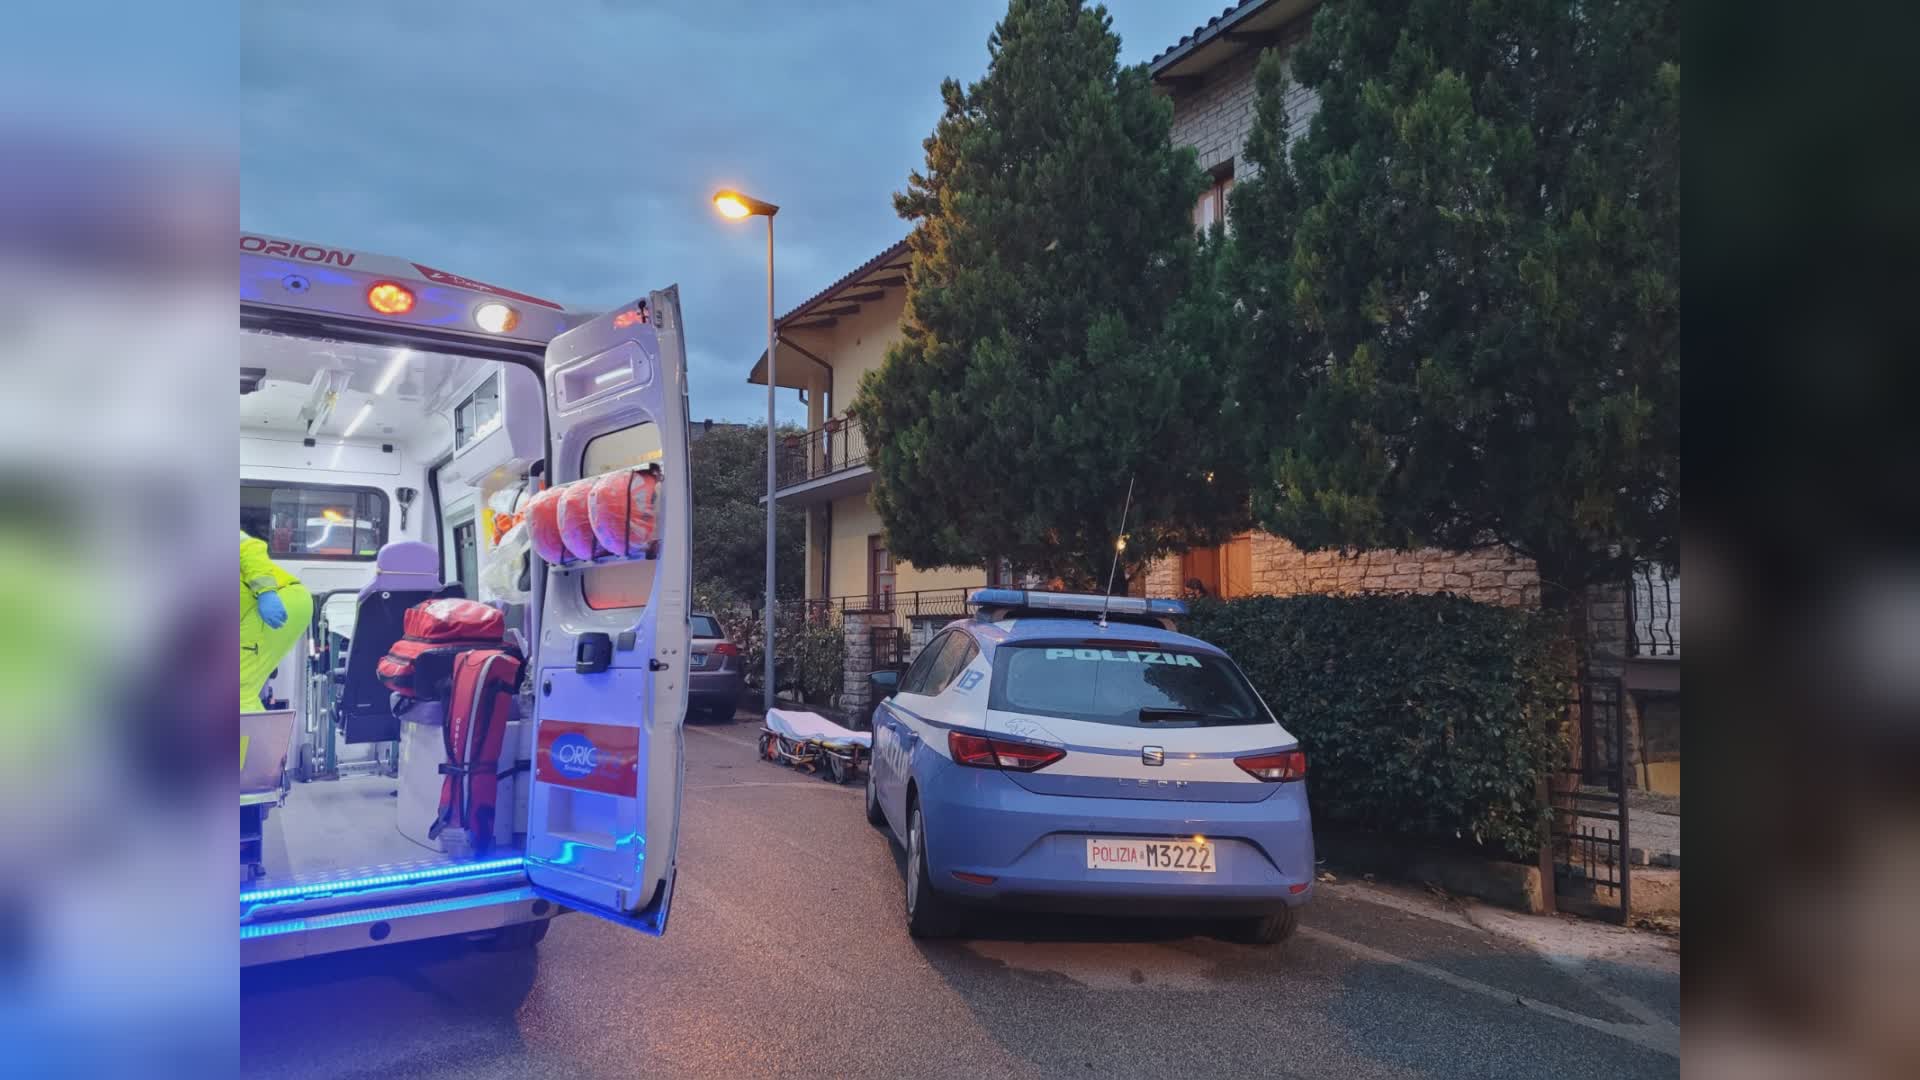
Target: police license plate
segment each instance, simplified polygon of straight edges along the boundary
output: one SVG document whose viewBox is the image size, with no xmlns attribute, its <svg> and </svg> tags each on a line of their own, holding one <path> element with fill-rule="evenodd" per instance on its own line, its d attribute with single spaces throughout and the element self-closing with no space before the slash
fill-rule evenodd
<svg viewBox="0 0 1920 1080">
<path fill-rule="evenodd" d="M 1100 838 L 1087 840 L 1087 865 L 1089 869 L 1108 870 L 1140 870 L 1197 873 L 1216 873 L 1215 845 L 1190 841 L 1174 841 Z"/>
</svg>

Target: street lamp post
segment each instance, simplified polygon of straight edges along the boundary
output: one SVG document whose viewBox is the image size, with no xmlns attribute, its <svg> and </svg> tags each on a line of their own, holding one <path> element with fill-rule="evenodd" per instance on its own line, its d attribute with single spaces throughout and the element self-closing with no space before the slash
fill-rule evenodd
<svg viewBox="0 0 1920 1080">
<path fill-rule="evenodd" d="M 739 220 L 754 216 L 765 216 L 767 227 L 767 439 L 763 651 L 763 708 L 771 712 L 775 699 L 775 601 L 776 579 L 775 553 L 776 517 L 775 414 L 777 336 L 775 327 L 773 219 L 779 207 L 731 190 L 721 190 L 714 195 L 713 202 L 718 212 L 729 219 Z"/>
</svg>

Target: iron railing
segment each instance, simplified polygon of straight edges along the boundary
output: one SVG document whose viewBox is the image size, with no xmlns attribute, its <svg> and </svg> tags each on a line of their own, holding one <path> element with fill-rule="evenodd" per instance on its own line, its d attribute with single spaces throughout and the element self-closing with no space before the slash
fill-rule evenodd
<svg viewBox="0 0 1920 1080">
<path fill-rule="evenodd" d="M 1669 575 L 1665 569 L 1655 564 L 1643 564 L 1634 571 L 1630 581 L 1629 630 L 1632 656 L 1639 657 L 1680 658 L 1681 653 L 1681 584 L 1677 574 Z"/>
<path fill-rule="evenodd" d="M 800 484 L 867 464 L 867 447 L 862 430 L 857 423 L 843 417 L 827 421 L 822 427 L 800 434 L 782 436 L 776 460 L 776 488 L 783 488 Z"/>
<path fill-rule="evenodd" d="M 861 595 L 789 601 L 781 602 L 782 612 L 805 615 L 809 622 L 836 622 L 847 612 L 885 612 L 902 619 L 937 616 L 958 618 L 968 614 L 967 599 L 974 590 L 969 588 L 957 588 L 881 594 L 877 596 Z"/>
</svg>

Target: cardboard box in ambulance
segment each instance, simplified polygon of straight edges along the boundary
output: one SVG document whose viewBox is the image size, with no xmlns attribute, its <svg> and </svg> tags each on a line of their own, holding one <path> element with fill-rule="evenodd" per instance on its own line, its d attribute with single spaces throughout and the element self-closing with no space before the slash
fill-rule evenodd
<svg viewBox="0 0 1920 1080">
<path fill-rule="evenodd" d="M 243 965 L 450 935 L 510 946 L 535 945 L 557 913 L 580 911 L 654 935 L 664 931 L 672 897 L 683 763 L 690 575 L 685 354 L 676 288 L 657 291 L 608 313 L 590 313 L 408 261 L 254 234 L 241 235 L 241 525 L 314 595 L 314 620 L 262 691 L 262 712 L 242 711 L 239 930 Z M 445 716 L 395 700 L 373 673 L 414 602 L 457 595 L 498 607 L 524 663 L 497 763 L 496 826 L 433 836 L 447 765 Z M 656 542 L 638 550 L 552 566 L 529 548 L 520 514 L 540 488 L 632 469 L 657 470 Z"/>
</svg>

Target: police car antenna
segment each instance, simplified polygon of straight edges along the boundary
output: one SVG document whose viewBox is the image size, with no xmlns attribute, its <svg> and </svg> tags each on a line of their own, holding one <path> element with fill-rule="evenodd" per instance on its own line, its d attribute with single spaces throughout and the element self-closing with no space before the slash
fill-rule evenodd
<svg viewBox="0 0 1920 1080">
<path fill-rule="evenodd" d="M 1116 542 L 1115 549 L 1098 626 L 1102 629 L 1107 628 L 1107 617 L 1110 606 L 1112 585 L 1117 572 L 1117 565 L 1120 555 L 1124 550 L 1126 543 L 1125 523 L 1130 509 L 1131 494 L 1134 486 L 1134 476 L 1130 473 L 1129 484 L 1123 508 L 1119 534 Z"/>
</svg>

